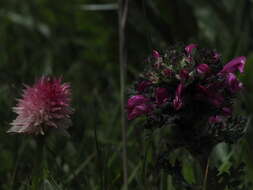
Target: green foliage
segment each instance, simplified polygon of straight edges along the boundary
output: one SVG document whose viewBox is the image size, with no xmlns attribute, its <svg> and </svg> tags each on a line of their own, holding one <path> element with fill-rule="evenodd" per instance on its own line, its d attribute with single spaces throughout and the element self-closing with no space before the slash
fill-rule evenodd
<svg viewBox="0 0 253 190">
<path fill-rule="evenodd" d="M 0 189 L 6 190 L 15 189 L 23 190 L 28 189 L 36 189 L 34 175 L 35 169 L 34 165 L 38 154 L 35 138 L 21 135 L 9 135 L 4 132 L 9 128 L 9 124 L 15 117 L 11 109 L 16 103 L 15 99 L 20 97 L 23 84 L 31 84 L 42 75 L 48 74 L 61 76 L 73 86 L 73 105 L 75 112 L 73 119 L 73 125 L 70 131 L 71 137 L 51 136 L 47 141 L 46 154 L 42 160 L 46 161 L 45 175 L 40 184 L 42 189 L 89 189 L 93 190 L 100 189 L 118 190 L 122 188 L 121 140 L 120 131 L 118 41 L 117 11 L 84 11 L 79 7 L 88 3 L 113 3 L 117 1 L 101 0 L 92 1 L 84 0 L 61 1 L 57 0 L 29 0 L 25 1 L 9 0 L 0 2 L 0 113 L 1 117 L 0 126 Z M 237 112 L 245 113 L 250 116 L 253 112 L 253 89 L 252 85 L 253 59 L 252 53 L 253 20 L 252 1 L 248 0 L 239 1 L 233 0 L 216 1 L 212 0 L 186 0 L 168 1 L 134 0 L 130 2 L 127 29 L 128 64 L 128 85 L 133 80 L 137 73 L 145 67 L 141 64 L 153 48 L 162 48 L 172 43 L 179 42 L 195 42 L 218 50 L 226 61 L 233 57 L 241 55 L 249 56 L 246 71 L 243 77 L 246 89 L 238 102 Z M 177 190 L 177 185 L 173 183 L 173 177 L 162 171 L 157 171 L 154 161 L 157 157 L 158 153 L 159 140 L 163 133 L 156 132 L 155 137 L 145 138 L 141 128 L 141 122 L 135 122 L 128 125 L 128 142 L 129 190 L 153 189 Z M 252 189 L 253 180 L 252 123 L 250 123 L 246 134 L 237 145 L 222 145 L 213 152 L 211 157 L 210 168 L 217 168 L 224 183 L 218 187 L 212 187 L 212 171 L 208 180 L 209 185 L 207 189 L 248 190 Z M 178 159 L 183 165 L 182 175 L 189 184 L 197 184 L 202 183 L 202 174 L 198 161 L 188 153 Z M 233 185 L 229 185 L 228 179 L 232 180 Z"/>
</svg>

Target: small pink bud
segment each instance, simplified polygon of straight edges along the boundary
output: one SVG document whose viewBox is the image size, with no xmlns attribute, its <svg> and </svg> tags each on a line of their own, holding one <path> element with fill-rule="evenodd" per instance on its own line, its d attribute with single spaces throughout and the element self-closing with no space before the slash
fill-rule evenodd
<svg viewBox="0 0 253 190">
<path fill-rule="evenodd" d="M 154 50 L 153 50 L 152 54 L 154 58 L 158 59 L 159 57 L 160 59 L 160 55 L 158 51 Z"/>
<path fill-rule="evenodd" d="M 221 55 L 219 53 L 215 52 L 214 53 L 213 58 L 217 61 L 220 59 Z"/>
<path fill-rule="evenodd" d="M 187 54 L 191 54 L 193 50 L 193 49 L 197 48 L 197 45 L 195 44 L 189 44 L 189 45 L 185 47 L 185 50 Z"/>
<path fill-rule="evenodd" d="M 199 64 L 197 67 L 197 72 L 202 75 L 203 75 L 209 72 L 209 66 L 206 64 Z"/>
<path fill-rule="evenodd" d="M 175 97 L 173 101 L 173 106 L 176 111 L 178 111 L 183 105 L 182 99 L 182 95 L 183 89 L 184 87 L 182 83 L 180 83 L 177 88 L 176 91 Z"/>
<path fill-rule="evenodd" d="M 246 58 L 243 56 L 235 58 L 226 64 L 223 68 L 221 72 L 222 73 L 233 73 L 237 71 L 238 70 L 242 73 L 244 71 L 244 67 L 246 62 Z"/>
<path fill-rule="evenodd" d="M 163 75 L 167 77 L 171 77 L 172 75 L 172 70 L 170 69 L 164 69 L 163 71 Z"/>
<path fill-rule="evenodd" d="M 173 101 L 173 106 L 176 111 L 180 110 L 183 105 L 182 99 L 176 96 L 174 100 Z"/>
<path fill-rule="evenodd" d="M 141 81 L 140 84 L 139 82 L 136 88 L 138 92 L 142 92 L 153 83 L 147 80 L 143 80 L 145 81 Z"/>
<path fill-rule="evenodd" d="M 152 108 L 150 104 L 149 105 L 150 100 L 142 95 L 137 95 L 130 97 L 128 100 L 127 108 L 128 110 L 128 120 L 131 120 L 136 118 L 137 117 L 147 113 L 153 110 L 152 109 Z"/>
<path fill-rule="evenodd" d="M 228 86 L 228 88 L 229 88 L 231 92 L 237 92 L 243 88 L 243 85 L 237 78 L 233 73 L 228 73 L 226 77 L 226 82 Z"/>
<path fill-rule="evenodd" d="M 179 75 L 181 80 L 187 80 L 189 78 L 189 74 L 188 70 L 184 69 L 181 70 Z"/>
</svg>

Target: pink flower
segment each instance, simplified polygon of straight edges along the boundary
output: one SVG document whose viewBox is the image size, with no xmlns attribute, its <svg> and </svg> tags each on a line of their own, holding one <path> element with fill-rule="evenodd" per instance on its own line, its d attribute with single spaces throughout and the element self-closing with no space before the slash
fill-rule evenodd
<svg viewBox="0 0 253 190">
<path fill-rule="evenodd" d="M 138 83 L 137 88 L 136 88 L 138 92 L 142 92 L 153 83 L 147 80 L 143 80 L 145 81 L 140 81 L 142 82 Z"/>
<path fill-rule="evenodd" d="M 172 70 L 170 69 L 164 69 L 163 71 L 163 75 L 167 77 L 171 77 L 172 75 Z"/>
<path fill-rule="evenodd" d="M 149 101 L 150 100 L 142 95 L 136 95 L 131 97 L 128 99 L 128 101 L 127 108 L 130 109 L 131 109 L 138 105 L 145 103 Z"/>
<path fill-rule="evenodd" d="M 173 106 L 176 111 L 178 111 L 180 108 L 181 110 L 181 108 L 183 105 L 182 99 L 177 96 L 176 96 L 174 100 L 173 101 Z"/>
<path fill-rule="evenodd" d="M 202 75 L 203 75 L 209 72 L 209 70 L 210 70 L 208 65 L 206 64 L 199 64 L 197 67 L 197 72 Z"/>
<path fill-rule="evenodd" d="M 153 50 L 152 55 L 155 59 L 155 62 L 154 67 L 157 69 L 159 69 L 161 65 L 163 59 L 161 58 L 163 57 L 161 57 L 159 52 L 155 50 Z"/>
<path fill-rule="evenodd" d="M 221 123 L 222 121 L 222 117 L 218 115 L 214 116 L 209 117 L 209 122 L 210 124 Z"/>
<path fill-rule="evenodd" d="M 182 69 L 179 74 L 181 80 L 187 80 L 189 77 L 189 71 L 185 69 Z"/>
<path fill-rule="evenodd" d="M 226 64 L 223 68 L 221 72 L 222 73 L 233 73 L 238 70 L 242 73 L 244 71 L 244 67 L 246 62 L 246 58 L 243 56 L 235 58 Z"/>
<path fill-rule="evenodd" d="M 217 61 L 220 59 L 221 55 L 219 53 L 215 52 L 214 53 L 213 58 Z"/>
<path fill-rule="evenodd" d="M 159 57 L 160 59 L 160 55 L 158 51 L 154 50 L 153 50 L 152 54 L 154 58 L 158 59 Z"/>
<path fill-rule="evenodd" d="M 182 97 L 182 92 L 184 87 L 182 83 L 180 83 L 177 88 L 176 91 L 175 97 L 173 101 L 173 106 L 176 111 L 178 111 L 183 105 L 182 99 L 181 95 Z"/>
<path fill-rule="evenodd" d="M 191 54 L 193 50 L 193 49 L 197 48 L 197 45 L 195 44 L 189 44 L 189 45 L 185 47 L 185 50 L 187 54 Z"/>
<path fill-rule="evenodd" d="M 151 111 L 152 109 L 150 105 L 148 104 L 150 100 L 142 95 L 136 95 L 129 98 L 127 106 L 128 112 L 128 120 L 130 120 L 134 119 L 139 116 L 147 113 Z"/>
<path fill-rule="evenodd" d="M 142 105 L 138 105 L 131 110 L 131 112 L 129 112 L 128 116 L 128 120 L 132 120 L 139 116 L 147 113 L 151 111 L 151 107 L 149 105 L 145 104 L 140 104 Z"/>
<path fill-rule="evenodd" d="M 243 85 L 237 78 L 233 73 L 228 73 L 226 78 L 226 82 L 230 91 L 232 92 L 236 92 L 242 89 L 243 87 Z"/>
<path fill-rule="evenodd" d="M 180 83 L 177 88 L 176 91 L 176 96 L 181 97 L 184 87 L 182 83 Z"/>
<path fill-rule="evenodd" d="M 61 79 L 52 78 L 48 77 L 43 77 L 31 87 L 27 86 L 26 87 L 23 94 L 21 99 L 18 100 L 17 106 L 13 108 L 14 112 L 18 114 L 17 118 L 11 123 L 11 128 L 6 132 L 15 133 L 19 133 L 32 134 L 36 135 L 40 134 L 44 135 L 46 131 L 53 128 L 66 129 L 71 125 L 70 115 L 73 113 L 73 109 L 70 106 L 70 96 L 71 94 L 70 89 L 70 85 L 65 83 L 61 83 Z"/>
<path fill-rule="evenodd" d="M 166 88 L 162 88 L 158 87 L 160 88 L 156 88 L 156 94 L 155 92 L 156 99 L 156 103 L 158 104 L 162 104 L 167 101 L 169 97 L 168 96 L 168 92 Z"/>
</svg>

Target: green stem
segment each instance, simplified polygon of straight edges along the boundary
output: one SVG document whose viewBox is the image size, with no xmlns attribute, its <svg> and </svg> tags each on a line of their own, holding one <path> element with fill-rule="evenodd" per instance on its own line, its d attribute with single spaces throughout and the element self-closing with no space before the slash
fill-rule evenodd
<svg viewBox="0 0 253 190">
<path fill-rule="evenodd" d="M 45 175 L 44 169 L 45 165 L 45 136 L 38 136 L 36 137 L 37 147 L 36 154 L 35 159 L 36 159 L 34 163 L 34 168 L 32 174 L 32 185 L 35 189 L 39 189 L 40 186 L 43 181 L 44 181 Z"/>
<path fill-rule="evenodd" d="M 202 190 L 206 190 L 207 183 L 207 179 L 209 170 L 209 166 L 210 158 L 208 158 L 205 170 L 204 178 L 203 182 L 203 186 Z"/>
<path fill-rule="evenodd" d="M 127 153 L 127 134 L 125 112 L 125 88 L 126 76 L 127 56 L 126 52 L 125 33 L 125 29 L 128 11 L 128 0 L 120 0 L 118 1 L 119 5 L 118 14 L 119 34 L 119 52 L 120 72 L 120 90 L 121 110 L 121 119 L 122 139 L 122 152 L 123 172 L 123 188 L 124 190 L 128 190 L 128 174 Z"/>
</svg>

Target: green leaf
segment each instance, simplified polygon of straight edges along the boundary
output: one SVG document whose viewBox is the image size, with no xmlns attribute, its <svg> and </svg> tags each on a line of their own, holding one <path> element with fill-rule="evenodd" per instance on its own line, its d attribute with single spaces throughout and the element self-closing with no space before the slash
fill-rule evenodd
<svg viewBox="0 0 253 190">
<path fill-rule="evenodd" d="M 193 184 L 196 183 L 196 179 L 193 166 L 194 165 L 194 161 L 191 157 L 187 157 L 189 158 L 183 160 L 182 167 L 183 165 L 182 170 L 183 177 L 185 178 L 185 179 L 189 184 Z"/>
</svg>

